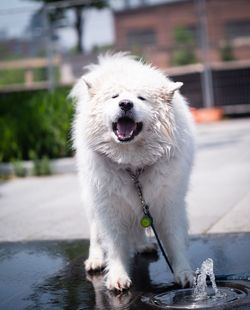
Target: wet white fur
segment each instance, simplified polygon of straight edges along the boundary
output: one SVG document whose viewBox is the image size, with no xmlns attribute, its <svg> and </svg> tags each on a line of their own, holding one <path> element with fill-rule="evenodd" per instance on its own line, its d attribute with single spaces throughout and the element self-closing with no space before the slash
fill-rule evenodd
<svg viewBox="0 0 250 310">
<path fill-rule="evenodd" d="M 129 273 L 130 255 L 138 250 L 151 247 L 145 237 L 145 232 L 139 223 L 142 216 L 142 210 L 135 190 L 125 168 L 129 167 L 133 169 L 144 167 L 146 171 L 140 177 L 146 202 L 148 203 L 156 226 L 174 270 L 176 280 L 183 285 L 192 281 L 192 272 L 187 257 L 186 249 L 187 229 L 187 222 L 185 210 L 185 200 L 194 151 L 193 132 L 192 121 L 185 100 L 178 91 L 183 83 L 175 83 L 170 80 L 159 70 L 139 62 L 124 54 L 117 54 L 101 57 L 98 64 L 90 67 L 89 72 L 80 79 L 72 90 L 71 95 L 76 101 L 76 112 L 73 130 L 74 146 L 76 150 L 77 163 L 81 182 L 83 203 L 90 222 L 91 235 L 89 257 L 85 264 L 86 270 L 97 269 L 106 266 L 107 273 L 106 280 L 106 286 L 110 289 L 116 289 L 120 290 L 128 288 L 131 284 Z M 143 130 L 134 140 L 128 143 L 120 143 L 112 130 L 112 122 L 118 118 L 121 112 L 119 105 L 120 99 L 128 99 L 134 102 L 134 114 L 136 121 L 143 121 Z M 145 97 L 145 101 L 138 99 L 138 95 Z M 117 99 L 111 97 L 119 93 Z"/>
</svg>

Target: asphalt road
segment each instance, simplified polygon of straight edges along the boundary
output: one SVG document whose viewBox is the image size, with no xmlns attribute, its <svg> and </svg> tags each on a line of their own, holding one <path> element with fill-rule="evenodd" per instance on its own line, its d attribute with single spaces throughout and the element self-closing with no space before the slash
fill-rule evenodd
<svg viewBox="0 0 250 310">
<path fill-rule="evenodd" d="M 188 196 L 188 210 L 191 234 L 210 233 L 242 232 L 250 231 L 250 128 L 250 119 L 239 119 L 237 120 L 227 120 L 216 123 L 197 126 L 197 154 Z M 48 177 L 33 177 L 22 179 L 16 179 L 0 184 L 0 241 L 48 240 L 57 239 L 67 239 L 88 238 L 89 234 L 88 225 L 80 198 L 80 190 L 76 174 L 59 175 Z"/>
</svg>

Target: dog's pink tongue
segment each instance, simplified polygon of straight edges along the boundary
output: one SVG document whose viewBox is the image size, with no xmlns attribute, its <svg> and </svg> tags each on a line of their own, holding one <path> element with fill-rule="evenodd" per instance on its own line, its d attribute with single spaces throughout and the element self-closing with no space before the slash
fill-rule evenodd
<svg viewBox="0 0 250 310">
<path fill-rule="evenodd" d="M 122 118 L 124 119 L 120 119 L 117 123 L 117 130 L 119 137 L 123 138 L 127 138 L 131 136 L 133 132 L 136 128 L 136 123 L 132 120 L 128 118 Z"/>
</svg>

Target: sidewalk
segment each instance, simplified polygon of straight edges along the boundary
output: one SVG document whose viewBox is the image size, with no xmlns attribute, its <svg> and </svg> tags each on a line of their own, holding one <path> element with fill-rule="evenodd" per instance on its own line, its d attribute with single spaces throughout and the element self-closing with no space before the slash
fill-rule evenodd
<svg viewBox="0 0 250 310">
<path fill-rule="evenodd" d="M 250 231 L 250 131 L 250 119 L 240 119 L 236 120 L 225 121 L 210 125 L 199 125 L 198 130 L 198 149 L 188 199 L 188 209 L 190 220 L 190 233 L 214 233 Z"/>
<path fill-rule="evenodd" d="M 198 134 L 197 138 L 198 146 L 195 166 L 193 172 L 188 199 L 188 211 L 190 222 L 190 234 L 237 232 L 250 231 L 250 119 L 239 119 L 198 126 Z M 67 239 L 87 238 L 89 236 L 87 223 L 80 197 L 80 190 L 76 174 L 68 174 L 49 177 L 18 179 L 6 182 L 0 184 L 0 241 Z"/>
</svg>

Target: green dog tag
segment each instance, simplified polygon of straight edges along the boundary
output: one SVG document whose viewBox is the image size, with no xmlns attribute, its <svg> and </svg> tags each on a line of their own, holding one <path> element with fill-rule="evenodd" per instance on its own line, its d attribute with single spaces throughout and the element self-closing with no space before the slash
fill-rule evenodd
<svg viewBox="0 0 250 310">
<path fill-rule="evenodd" d="M 146 216 L 143 216 L 140 222 L 140 223 L 142 227 L 146 228 L 150 226 L 151 226 L 152 222 L 151 218 L 145 215 Z"/>
</svg>

